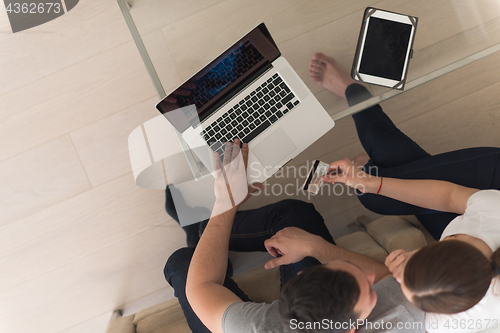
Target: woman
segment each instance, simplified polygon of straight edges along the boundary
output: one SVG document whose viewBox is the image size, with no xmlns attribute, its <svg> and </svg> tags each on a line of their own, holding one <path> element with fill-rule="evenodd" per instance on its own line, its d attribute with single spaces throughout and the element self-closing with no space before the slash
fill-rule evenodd
<svg viewBox="0 0 500 333">
<path fill-rule="evenodd" d="M 368 155 L 358 157 L 352 162 L 348 159 L 330 163 L 330 173 L 322 179 L 332 183 L 341 182 L 358 190 L 360 200 L 365 207 L 380 214 L 391 215 L 415 215 L 434 238 L 444 241 L 429 245 L 420 250 L 409 253 L 400 250 L 392 253 L 385 262 L 401 284 L 404 293 L 411 302 L 428 313 L 426 317 L 426 327 L 429 332 L 453 331 L 474 332 L 500 325 L 500 289 L 497 282 L 500 269 L 500 148 L 478 148 L 466 149 L 433 156 L 426 152 L 397 128 L 378 105 L 353 116 L 360 141 Z M 324 87 L 345 98 L 351 106 L 372 96 L 365 88 L 354 82 L 344 70 L 331 58 L 319 53 L 315 55 L 310 64 L 309 72 L 312 79 Z M 357 168 L 364 165 L 363 171 Z"/>
</svg>

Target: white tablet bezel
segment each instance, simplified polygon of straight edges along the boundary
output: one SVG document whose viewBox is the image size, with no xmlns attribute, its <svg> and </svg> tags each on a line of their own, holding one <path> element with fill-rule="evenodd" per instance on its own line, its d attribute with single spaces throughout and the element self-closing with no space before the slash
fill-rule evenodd
<svg viewBox="0 0 500 333">
<path fill-rule="evenodd" d="M 360 79 L 364 82 L 390 87 L 394 87 L 400 83 L 405 78 L 411 50 L 413 37 L 415 32 L 415 26 L 408 16 L 380 10 L 377 10 L 368 17 L 364 27 L 360 49 L 355 69 Z M 398 80 L 394 80 L 362 73 L 359 70 L 362 56 L 364 49 L 367 31 L 372 17 L 407 24 L 412 27 L 411 31 L 404 64 L 401 78 Z"/>
</svg>

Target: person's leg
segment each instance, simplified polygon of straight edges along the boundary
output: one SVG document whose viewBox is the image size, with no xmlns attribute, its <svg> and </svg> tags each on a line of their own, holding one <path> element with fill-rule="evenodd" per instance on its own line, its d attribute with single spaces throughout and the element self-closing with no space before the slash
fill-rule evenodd
<svg viewBox="0 0 500 333">
<path fill-rule="evenodd" d="M 164 274 L 167 281 L 174 289 L 174 295 L 177 297 L 189 326 L 193 332 L 210 332 L 200 320 L 192 309 L 187 299 L 185 291 L 188 269 L 195 249 L 188 247 L 179 249 L 170 256 L 164 268 Z M 243 301 L 250 301 L 248 297 L 229 276 L 225 277 L 224 286 L 233 292 Z"/>
<path fill-rule="evenodd" d="M 229 249 L 233 251 L 246 252 L 258 251 L 267 252 L 263 242 L 272 236 L 278 231 L 287 227 L 297 227 L 316 235 L 320 236 L 334 245 L 334 241 L 326 226 L 322 217 L 312 204 L 298 200 L 288 199 L 256 209 L 237 212 L 233 226 L 229 245 Z M 281 281 L 282 286 L 293 276 L 304 269 L 321 263 L 314 258 L 308 257 L 297 263 L 280 267 Z M 202 233 L 207 222 L 203 222 L 200 229 Z"/>
<path fill-rule="evenodd" d="M 360 141 L 371 159 L 364 166 L 364 171 L 381 176 L 408 179 L 432 179 L 443 180 L 469 187 L 481 189 L 500 189 L 500 171 L 500 148 L 480 148 L 468 149 L 432 156 L 426 152 L 398 129 L 383 111 L 380 106 L 376 105 L 353 116 Z M 348 75 L 333 59 L 322 54 L 316 54 L 311 62 L 309 71 L 311 78 L 327 89 L 348 100 L 349 105 L 357 104 L 371 97 L 370 92 L 364 87 L 352 80 Z M 437 240 L 444 229 L 457 214 L 438 212 L 411 205 L 385 197 L 367 194 L 358 197 L 365 207 L 377 213 L 388 215 L 415 215 Z"/>
<path fill-rule="evenodd" d="M 363 147 L 371 159 L 364 168 L 368 171 L 370 166 L 389 167 L 393 167 L 405 164 L 423 158 L 430 156 L 426 151 L 397 128 L 388 116 L 383 111 L 379 105 L 375 105 L 363 111 L 353 115 L 359 139 Z M 356 104 L 372 96 L 365 87 L 355 83 L 348 86 L 345 93 L 349 105 Z"/>
<path fill-rule="evenodd" d="M 265 240 L 273 236 L 278 231 L 287 227 L 297 227 L 316 235 L 320 236 L 334 245 L 334 241 L 326 226 L 322 217 L 316 210 L 313 204 L 298 200 L 288 199 L 256 209 L 238 212 L 235 218 L 229 244 L 229 249 L 233 251 L 247 252 L 252 251 L 266 251 L 264 244 Z M 304 269 L 321 263 L 315 259 L 308 257 L 297 263 L 280 267 L 281 277 L 281 284 L 284 285 L 288 279 Z"/>
<path fill-rule="evenodd" d="M 173 198 L 172 191 L 179 191 L 172 185 L 167 185 L 165 192 L 166 197 L 165 204 L 165 208 L 168 215 L 171 216 L 180 226 L 180 221 L 175 207 Z M 196 247 L 199 240 L 199 233 L 200 223 L 195 223 L 190 225 L 182 227 L 186 234 L 186 242 L 188 247 Z M 177 197 L 182 199 L 182 195 L 179 194 Z"/>
<path fill-rule="evenodd" d="M 362 145 L 371 159 L 366 166 L 392 167 L 408 163 L 430 155 L 399 130 L 382 110 L 380 106 L 376 105 L 354 115 L 353 118 L 355 122 L 358 135 Z M 309 73 L 312 80 L 341 97 L 346 99 L 349 105 L 354 105 L 372 97 L 371 93 L 363 86 L 354 81 L 346 71 L 332 58 L 320 53 L 316 53 L 310 63 Z"/>
<path fill-rule="evenodd" d="M 472 188 L 483 189 L 495 189 L 500 190 L 500 148 L 484 148 L 464 149 L 427 157 L 404 165 L 388 168 L 378 168 L 379 176 L 403 179 L 430 179 L 441 180 Z M 415 206 L 382 196 L 371 194 L 365 194 L 358 197 L 360 201 L 367 209 L 383 215 L 415 215 L 434 238 L 439 239 L 443 231 L 451 220 L 459 215 L 451 213 L 439 212 Z"/>
</svg>

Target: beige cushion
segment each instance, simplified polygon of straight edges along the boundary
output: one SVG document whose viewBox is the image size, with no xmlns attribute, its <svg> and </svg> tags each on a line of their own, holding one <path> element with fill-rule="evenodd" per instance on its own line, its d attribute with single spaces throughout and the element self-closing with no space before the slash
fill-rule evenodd
<svg viewBox="0 0 500 333">
<path fill-rule="evenodd" d="M 400 249 L 411 251 L 422 247 L 427 244 L 424 236 L 422 232 L 411 224 L 398 216 L 386 216 L 369 223 L 366 227 L 368 233 L 389 253 L 395 250 Z"/>
<path fill-rule="evenodd" d="M 162 332 L 190 332 L 190 331 L 182 310 L 178 302 L 177 298 L 175 298 L 159 304 L 146 309 L 139 312 L 135 315 L 133 323 L 135 324 L 137 333 L 145 333 Z"/>
<path fill-rule="evenodd" d="M 270 303 L 279 298 L 280 292 L 280 272 L 278 267 L 267 271 L 263 266 L 262 266 L 238 275 L 234 277 L 234 280 L 253 302 L 261 303 L 262 302 Z"/>
<path fill-rule="evenodd" d="M 133 326 L 137 326 L 136 330 L 129 332 L 146 333 L 187 333 L 191 332 L 188 326 L 182 310 L 178 302 L 177 297 L 141 311 L 133 316 Z M 271 302 L 279 298 L 280 288 L 280 277 L 279 268 L 267 270 L 262 266 L 238 275 L 233 278 L 238 285 L 249 297 L 252 301 L 259 302 Z M 112 331 L 108 333 L 123 333 L 120 331 Z"/>
<path fill-rule="evenodd" d="M 121 317 L 116 319 L 109 323 L 105 332 L 106 333 L 136 333 L 135 325 L 133 324 L 133 320 L 134 316 L 132 314 L 131 316 Z"/>
<path fill-rule="evenodd" d="M 388 254 L 386 250 L 379 245 L 370 235 L 361 231 L 359 231 L 339 238 L 335 240 L 336 244 L 341 247 L 357 253 L 362 254 L 377 260 L 383 263 L 385 262 L 385 259 Z"/>
<path fill-rule="evenodd" d="M 433 238 L 433 237 L 421 223 L 417 218 L 416 216 L 412 215 L 406 215 L 404 216 L 400 216 L 401 218 L 410 223 L 421 231 L 423 232 L 427 244 L 430 244 L 437 241 L 437 240 Z"/>
</svg>

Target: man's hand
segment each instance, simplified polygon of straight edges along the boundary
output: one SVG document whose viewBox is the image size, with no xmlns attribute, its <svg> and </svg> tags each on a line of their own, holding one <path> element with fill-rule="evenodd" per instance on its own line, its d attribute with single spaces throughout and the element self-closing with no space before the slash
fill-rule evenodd
<svg viewBox="0 0 500 333">
<path fill-rule="evenodd" d="M 248 160 L 248 145 L 244 142 L 240 150 L 240 140 L 235 138 L 234 143 L 228 141 L 225 146 L 224 158 L 221 165 L 220 157 L 218 153 L 215 154 L 215 190 L 216 202 L 214 208 L 213 217 L 231 209 L 236 209 L 248 199 L 253 192 L 263 188 L 263 184 L 259 183 L 255 183 L 249 186 L 247 182 L 247 176 L 246 172 Z"/>
<path fill-rule="evenodd" d="M 319 236 L 311 234 L 297 227 L 288 227 L 279 231 L 272 237 L 266 240 L 264 244 L 267 250 L 272 256 L 277 257 L 281 254 L 281 257 L 268 261 L 265 265 L 265 269 L 269 269 L 283 265 L 295 263 L 300 261 L 306 257 L 310 256 L 314 256 L 314 249 L 320 246 L 320 242 L 326 242 Z"/>
</svg>

